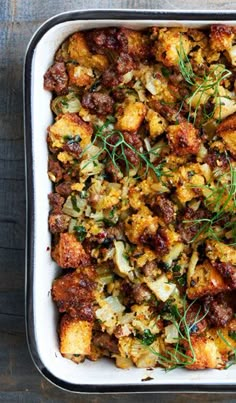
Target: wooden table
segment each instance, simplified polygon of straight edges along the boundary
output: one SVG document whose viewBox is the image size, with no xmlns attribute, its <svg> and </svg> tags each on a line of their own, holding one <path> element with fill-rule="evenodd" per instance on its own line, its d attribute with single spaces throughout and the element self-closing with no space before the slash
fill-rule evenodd
<svg viewBox="0 0 236 403">
<path fill-rule="evenodd" d="M 101 8 L 116 8 L 185 9 L 189 7 L 197 9 L 235 9 L 235 2 L 216 0 L 197 0 L 193 2 L 172 0 L 121 0 L 95 0 L 91 1 L 81 0 L 0 0 L 0 148 L 1 152 L 0 157 L 0 219 L 1 223 L 0 240 L 0 257 L 1 267 L 0 298 L 0 402 L 28 402 L 32 403 L 43 402 L 114 402 L 119 401 L 140 403 L 147 398 L 142 395 L 135 396 L 127 395 L 119 396 L 115 395 L 97 396 L 99 395 L 81 396 L 71 395 L 56 388 L 43 379 L 34 366 L 29 355 L 26 344 L 24 325 L 24 255 L 25 233 L 25 194 L 24 171 L 23 119 L 22 96 L 22 71 L 24 55 L 28 41 L 33 33 L 42 22 L 54 14 L 72 9 Z M 231 402 L 236 401 L 236 395 L 178 395 L 178 396 L 150 394 L 148 398 L 150 402 L 183 402 L 185 398 L 190 402 L 196 401 L 221 402 Z"/>
</svg>

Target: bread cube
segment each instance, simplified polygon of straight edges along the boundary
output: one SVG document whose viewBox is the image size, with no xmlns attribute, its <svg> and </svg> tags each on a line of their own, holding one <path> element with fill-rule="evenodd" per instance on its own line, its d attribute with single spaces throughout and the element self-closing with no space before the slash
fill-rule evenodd
<svg viewBox="0 0 236 403">
<path fill-rule="evenodd" d="M 56 122 L 48 128 L 49 138 L 52 143 L 52 147 L 59 148 L 63 147 L 65 140 L 65 136 L 74 138 L 74 137 L 78 136 L 81 138 L 80 145 L 83 150 L 90 142 L 93 130 L 91 124 L 85 122 L 75 113 L 67 113 L 63 115 L 59 115 L 56 119 Z"/>
<path fill-rule="evenodd" d="M 229 286 L 219 272 L 211 264 L 207 259 L 203 264 L 197 265 L 193 273 L 189 277 L 189 286 L 187 290 L 187 294 L 190 299 L 193 299 L 201 297 L 205 295 L 213 295 L 223 291 L 229 290 Z"/>
<path fill-rule="evenodd" d="M 90 258 L 85 251 L 81 243 L 77 240 L 76 236 L 72 233 L 61 233 L 60 236 L 59 241 L 53 249 L 52 252 L 52 257 L 60 267 L 65 268 L 77 268 L 81 266 L 88 266 L 90 262 Z"/>
<path fill-rule="evenodd" d="M 90 354 L 91 350 L 92 328 L 92 323 L 86 321 L 82 321 L 71 317 L 66 314 L 62 318 L 60 324 L 59 334 L 60 338 L 60 352 L 63 354 L 77 354 L 86 355 Z"/>
</svg>

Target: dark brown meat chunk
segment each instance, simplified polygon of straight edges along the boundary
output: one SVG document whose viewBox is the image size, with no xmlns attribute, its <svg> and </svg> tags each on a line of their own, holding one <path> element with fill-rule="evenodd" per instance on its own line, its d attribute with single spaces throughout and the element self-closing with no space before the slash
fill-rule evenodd
<svg viewBox="0 0 236 403">
<path fill-rule="evenodd" d="M 119 182 L 119 181 L 123 176 L 120 170 L 116 167 L 114 165 L 111 161 L 108 161 L 105 167 L 106 177 L 112 182 Z"/>
<path fill-rule="evenodd" d="M 95 114 L 96 113 L 100 115 L 107 115 L 112 114 L 113 110 L 114 102 L 112 98 L 107 94 L 102 93 L 98 92 L 94 92 L 92 93 L 88 92 L 83 95 L 82 99 L 82 103 L 83 107 L 88 108 L 90 112 Z"/>
<path fill-rule="evenodd" d="M 66 94 L 68 91 L 67 87 L 68 85 L 68 76 L 66 71 L 66 67 L 64 62 L 56 62 L 55 64 L 48 69 L 44 76 L 44 88 L 49 91 L 55 91 L 57 95 L 62 94 Z"/>
<path fill-rule="evenodd" d="M 101 81 L 102 85 L 107 88 L 113 88 L 118 86 L 122 80 L 122 75 L 118 75 L 117 71 L 113 68 L 109 68 L 111 69 L 108 69 L 103 73 Z"/>
<path fill-rule="evenodd" d="M 62 196 L 66 198 L 67 197 L 71 194 L 72 191 L 71 187 L 71 183 L 72 182 L 66 181 L 64 182 L 63 182 L 58 185 L 57 185 L 55 189 L 57 193 L 58 193 Z"/>
<path fill-rule="evenodd" d="M 59 312 L 67 312 L 71 317 L 75 317 L 81 320 L 85 320 L 90 322 L 94 320 L 94 313 L 93 302 L 94 298 L 93 293 L 96 287 L 96 283 L 90 278 L 86 275 L 79 273 L 75 272 L 66 274 L 57 279 L 53 282 L 52 291 L 52 299 L 56 302 Z"/>
<path fill-rule="evenodd" d="M 144 233 L 140 238 L 140 242 L 148 246 L 159 254 L 159 256 L 162 256 L 168 253 L 169 249 L 169 241 L 166 233 L 164 229 L 160 228 L 156 233 L 157 234 L 151 234 L 147 231 L 144 231 Z"/>
<path fill-rule="evenodd" d="M 124 138 L 127 143 L 132 146 L 137 150 L 140 150 L 142 148 L 143 144 L 141 137 L 137 134 L 134 133 L 124 132 Z"/>
<path fill-rule="evenodd" d="M 199 230 L 201 226 L 201 223 L 197 224 L 191 222 L 191 221 L 205 218 L 209 218 L 211 217 L 211 213 L 207 210 L 203 208 L 200 208 L 196 211 L 195 211 L 189 207 L 187 207 L 184 212 L 184 214 L 179 216 L 178 218 L 178 222 L 177 229 L 183 241 L 184 242 L 188 243 L 195 237 Z M 190 221 L 185 223 L 183 221 Z"/>
<path fill-rule="evenodd" d="M 227 168 L 228 164 L 228 162 L 225 154 L 220 154 L 218 150 L 214 149 L 210 149 L 205 159 L 205 162 L 213 169 L 218 167 Z"/>
<path fill-rule="evenodd" d="M 50 193 L 48 196 L 50 205 L 52 209 L 51 212 L 55 214 L 61 213 L 62 211 L 62 207 L 65 201 L 66 200 L 57 193 Z"/>
<path fill-rule="evenodd" d="M 214 261 L 213 265 L 220 273 L 223 277 L 224 279 L 230 287 L 231 289 L 235 289 L 236 287 L 236 267 L 229 263 L 215 262 Z"/>
<path fill-rule="evenodd" d="M 119 223 L 112 227 L 106 228 L 106 237 L 108 237 L 110 239 L 121 240 L 125 240 L 124 233 L 123 223 Z"/>
<path fill-rule="evenodd" d="M 108 54 L 108 51 L 115 51 L 122 50 L 124 53 L 127 49 L 127 45 L 128 43 L 127 39 L 118 28 L 104 28 L 102 29 L 94 29 L 85 33 L 86 39 L 89 47 L 91 51 L 100 54 Z"/>
<path fill-rule="evenodd" d="M 136 68 L 137 66 L 137 65 L 131 56 L 127 54 L 123 53 L 121 53 L 117 60 L 116 69 L 119 74 L 124 74 Z"/>
<path fill-rule="evenodd" d="M 161 216 L 166 224 L 170 224 L 174 220 L 175 214 L 174 205 L 168 198 L 163 195 L 157 195 L 156 197 L 152 199 L 149 205 L 152 211 L 159 216 Z"/>
<path fill-rule="evenodd" d="M 64 214 L 50 214 L 49 217 L 49 229 L 51 233 L 56 234 L 54 233 L 59 233 L 66 232 L 68 228 L 70 220 L 70 217 Z"/>
<path fill-rule="evenodd" d="M 71 154 L 74 158 L 79 159 L 80 156 L 82 151 L 81 147 L 79 143 L 79 142 L 72 141 L 68 141 L 63 147 L 63 149 Z"/>
<path fill-rule="evenodd" d="M 125 150 L 124 151 L 127 159 L 130 163 L 131 165 L 136 167 L 137 166 L 139 165 L 140 161 L 140 159 L 136 152 L 129 148 L 125 148 Z"/>
<path fill-rule="evenodd" d="M 120 288 L 122 296 L 122 302 L 125 306 L 129 306 L 135 303 L 132 290 L 133 292 L 132 284 L 127 280 L 125 279 L 121 281 Z"/>
<path fill-rule="evenodd" d="M 118 88 L 113 91 L 112 92 L 112 97 L 113 97 L 115 101 L 122 103 L 125 99 L 126 95 L 124 90 Z"/>
<path fill-rule="evenodd" d="M 55 178 L 55 182 L 57 182 L 61 180 L 63 176 L 63 169 L 60 164 L 59 161 L 55 161 L 51 159 L 49 159 L 48 164 L 48 173 L 51 173 Z"/>
<path fill-rule="evenodd" d="M 92 341 L 94 345 L 98 347 L 108 351 L 108 352 L 117 354 L 119 352 L 118 347 L 118 340 L 113 336 L 112 336 L 105 332 L 96 332 L 93 336 L 93 337 Z"/>
<path fill-rule="evenodd" d="M 193 303 L 187 310 L 186 319 L 186 321 L 191 333 L 197 333 L 197 334 L 201 333 L 205 331 L 207 327 L 207 321 L 205 317 L 205 312 L 201 305 L 197 303 Z"/>
<path fill-rule="evenodd" d="M 142 268 L 142 272 L 143 272 L 145 276 L 150 277 L 151 277 L 156 274 L 157 267 L 157 263 L 154 261 L 153 261 L 146 263 Z"/>
<path fill-rule="evenodd" d="M 133 290 L 132 291 L 134 300 L 137 304 L 141 304 L 144 302 L 149 300 L 151 296 L 150 292 L 148 288 L 145 284 L 137 284 L 133 286 Z"/>
<path fill-rule="evenodd" d="M 178 108 L 163 104 L 158 101 L 154 100 L 150 103 L 151 108 L 153 109 L 162 115 L 167 121 L 171 123 L 176 122 L 176 116 L 178 116 L 178 122 L 184 122 L 185 120 L 185 118 L 182 113 L 184 111 L 179 112 Z"/>
<path fill-rule="evenodd" d="M 213 326 L 219 327 L 222 326 L 226 326 L 228 322 L 232 319 L 233 315 L 233 310 L 228 301 L 227 294 L 221 293 L 215 296 L 209 295 L 204 298 L 204 309 L 207 314 L 207 319 L 209 323 Z"/>
</svg>

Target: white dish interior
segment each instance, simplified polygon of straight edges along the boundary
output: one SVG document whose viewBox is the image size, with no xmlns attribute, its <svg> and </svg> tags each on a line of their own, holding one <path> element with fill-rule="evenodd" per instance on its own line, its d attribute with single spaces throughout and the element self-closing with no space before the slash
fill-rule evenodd
<svg viewBox="0 0 236 403">
<path fill-rule="evenodd" d="M 48 194 L 51 190 L 51 185 L 47 175 L 47 167 L 48 153 L 46 141 L 46 134 L 47 128 L 52 122 L 52 115 L 50 109 L 51 94 L 43 89 L 43 76 L 47 69 L 52 63 L 55 51 L 66 37 L 79 30 L 108 26 L 124 26 L 136 29 L 141 29 L 152 25 L 165 26 L 176 26 L 201 27 L 215 22 L 213 21 L 202 22 L 198 21 L 193 22 L 185 21 L 160 21 L 156 20 L 130 21 L 114 20 L 84 21 L 77 20 L 62 23 L 53 27 L 41 38 L 34 51 L 32 63 L 32 85 L 31 89 L 32 97 L 31 104 L 32 126 L 33 162 L 34 196 L 35 202 L 35 224 L 34 243 L 35 247 L 33 267 L 34 273 L 33 293 L 34 297 L 34 320 L 36 341 L 39 357 L 44 366 L 56 377 L 64 381 L 76 384 L 97 385 L 132 385 L 143 384 L 141 380 L 149 375 L 152 379 L 147 384 L 160 385 L 166 385 L 170 384 L 183 385 L 226 385 L 234 382 L 236 375 L 236 365 L 225 371 L 216 370 L 192 371 L 182 369 L 166 372 L 158 367 L 152 371 L 134 368 L 127 370 L 117 369 L 113 361 L 103 359 L 93 363 L 87 360 L 82 364 L 77 365 L 61 356 L 58 347 L 57 324 L 57 313 L 51 298 L 50 291 L 52 282 L 59 274 L 58 268 L 51 258 L 48 250 L 51 240 L 48 230 Z M 233 21 L 228 21 L 227 25 L 236 25 Z"/>
</svg>

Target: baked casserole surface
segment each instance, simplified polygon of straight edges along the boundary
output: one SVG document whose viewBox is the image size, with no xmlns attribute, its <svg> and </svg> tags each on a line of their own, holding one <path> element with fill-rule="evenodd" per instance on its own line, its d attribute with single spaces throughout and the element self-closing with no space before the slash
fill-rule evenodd
<svg viewBox="0 0 236 403">
<path fill-rule="evenodd" d="M 52 284 L 52 297 L 60 313 L 58 329 L 61 354 L 77 363 L 83 362 L 85 358 L 95 361 L 104 356 L 113 358 L 117 366 L 124 369 L 134 365 L 139 368 L 162 367 L 169 369 L 180 367 L 191 369 L 226 368 L 235 361 L 236 345 L 236 216 L 236 28 L 224 25 L 213 25 L 207 29 L 151 27 L 141 32 L 125 28 L 107 28 L 73 33 L 58 49 L 52 65 L 44 75 L 44 89 L 52 92 L 51 107 L 55 121 L 48 127 L 47 141 L 49 152 L 48 175 L 54 187 L 50 197 L 49 229 L 52 234 L 51 255 L 63 272 Z"/>
</svg>

